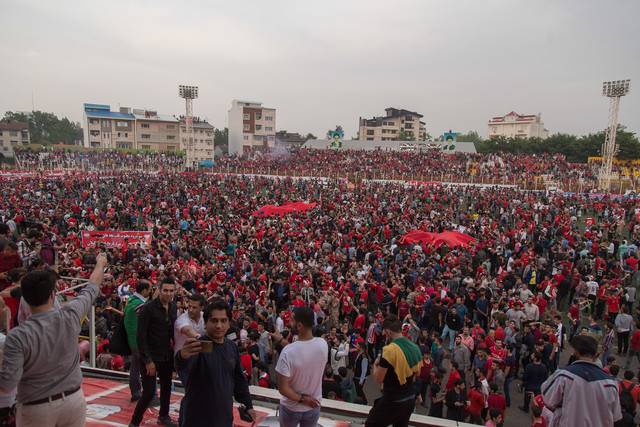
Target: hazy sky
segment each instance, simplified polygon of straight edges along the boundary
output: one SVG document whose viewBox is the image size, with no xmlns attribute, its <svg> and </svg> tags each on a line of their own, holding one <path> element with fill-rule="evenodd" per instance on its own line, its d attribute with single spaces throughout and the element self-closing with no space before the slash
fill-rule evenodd
<svg viewBox="0 0 640 427">
<path fill-rule="evenodd" d="M 526 0 L 401 0 L 181 1 L 0 0 L 0 110 L 31 110 L 33 92 L 36 109 L 49 111 L 81 121 L 83 102 L 150 108 L 169 115 L 184 112 L 184 105 L 177 95 L 177 84 L 192 84 L 200 86 L 200 98 L 194 103 L 195 114 L 207 118 L 215 127 L 224 127 L 232 98 L 262 101 L 265 106 L 277 108 L 277 128 L 323 136 L 329 128 L 341 123 L 348 137 L 356 134 L 358 117 L 382 115 L 386 106 L 405 108 L 422 113 L 432 136 L 450 128 L 458 131 L 477 130 L 485 136 L 487 119 L 514 110 L 525 115 L 542 112 L 546 127 L 553 132 L 589 133 L 606 127 L 608 101 L 600 95 L 601 81 L 631 78 L 631 93 L 622 100 L 620 122 L 640 132 L 640 49 L 637 20 L 640 15 L 640 0 Z"/>
</svg>

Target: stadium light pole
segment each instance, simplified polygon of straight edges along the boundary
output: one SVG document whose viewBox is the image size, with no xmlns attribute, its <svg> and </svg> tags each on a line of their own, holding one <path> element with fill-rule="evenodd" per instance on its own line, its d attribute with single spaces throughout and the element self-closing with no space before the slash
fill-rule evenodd
<svg viewBox="0 0 640 427">
<path fill-rule="evenodd" d="M 603 82 L 602 91 L 602 95 L 610 99 L 608 127 L 605 133 L 605 140 L 602 147 L 602 162 L 598 179 L 600 189 L 609 191 L 612 175 L 612 163 L 617 151 L 616 140 L 616 135 L 618 123 L 618 118 L 620 98 L 628 94 L 630 83 L 630 79 L 625 80 L 609 81 Z"/>
<path fill-rule="evenodd" d="M 187 167 L 192 167 L 195 160 L 193 130 L 193 99 L 198 98 L 198 86 L 179 85 L 179 96 L 185 100 L 186 113 L 185 116 L 185 130 L 187 140 L 186 143 L 186 161 L 185 163 Z"/>
</svg>

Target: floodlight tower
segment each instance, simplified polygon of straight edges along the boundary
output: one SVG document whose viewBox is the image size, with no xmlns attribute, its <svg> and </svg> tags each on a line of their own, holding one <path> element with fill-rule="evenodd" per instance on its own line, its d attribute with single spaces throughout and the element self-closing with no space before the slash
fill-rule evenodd
<svg viewBox="0 0 640 427">
<path fill-rule="evenodd" d="M 630 80 L 620 80 L 603 82 L 602 91 L 603 96 L 610 98 L 609 115 L 608 127 L 605 133 L 605 140 L 602 147 L 602 164 L 599 173 L 599 188 L 605 190 L 609 191 L 612 175 L 612 163 L 617 151 L 616 141 L 616 135 L 618 123 L 618 118 L 620 98 L 624 96 L 629 92 Z"/>
<path fill-rule="evenodd" d="M 185 127 L 187 140 L 186 143 L 186 167 L 193 167 L 195 160 L 193 130 L 193 99 L 198 98 L 198 86 L 179 85 L 179 96 L 185 100 L 186 109 L 185 120 Z"/>
</svg>

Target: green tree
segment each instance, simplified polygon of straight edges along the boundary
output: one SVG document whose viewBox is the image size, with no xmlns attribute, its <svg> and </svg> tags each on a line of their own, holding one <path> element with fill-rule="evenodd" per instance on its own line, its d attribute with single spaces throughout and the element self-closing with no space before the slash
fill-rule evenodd
<svg viewBox="0 0 640 427">
<path fill-rule="evenodd" d="M 415 141 L 415 135 L 411 133 L 411 134 L 401 129 L 399 133 L 398 140 L 403 141 Z"/>
<path fill-rule="evenodd" d="M 14 121 L 27 122 L 29 126 L 30 138 L 32 143 L 41 144 L 55 144 L 59 143 L 66 144 L 73 144 L 77 141 L 82 139 L 83 132 L 79 123 L 70 121 L 68 118 L 59 119 L 55 114 L 41 111 L 35 111 L 30 115 L 9 111 L 4 114 L 3 121 Z"/>
<path fill-rule="evenodd" d="M 531 138 L 511 138 L 499 137 L 475 142 L 476 150 L 481 153 L 496 153 L 500 152 L 529 154 L 554 153 L 564 154 L 569 162 L 586 162 L 589 157 L 601 155 L 601 149 L 605 139 L 605 131 L 581 136 L 560 133 L 551 135 L 547 139 Z M 624 160 L 640 158 L 640 142 L 634 133 L 626 130 L 625 126 L 620 126 L 617 131 L 616 140 L 618 151 L 616 158 Z"/>
<path fill-rule="evenodd" d="M 228 128 L 225 127 L 224 129 L 220 129 L 216 128 L 214 131 L 214 146 L 220 149 L 224 154 L 228 154 Z"/>
<path fill-rule="evenodd" d="M 478 143 L 482 141 L 482 139 L 480 135 L 479 135 L 477 131 L 472 130 L 466 133 L 460 134 L 457 135 L 457 141 L 464 142 L 469 142 Z"/>
</svg>

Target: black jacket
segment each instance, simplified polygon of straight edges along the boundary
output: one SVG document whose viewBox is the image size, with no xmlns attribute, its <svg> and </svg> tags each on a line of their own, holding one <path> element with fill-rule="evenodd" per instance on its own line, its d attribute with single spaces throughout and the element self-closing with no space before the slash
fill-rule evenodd
<svg viewBox="0 0 640 427">
<path fill-rule="evenodd" d="M 529 363 L 526 367 L 523 376 L 523 385 L 525 390 L 539 392 L 542 384 L 548 377 L 548 370 L 546 366 L 542 363 L 537 364 L 535 363 Z"/>
<path fill-rule="evenodd" d="M 242 369 L 239 352 L 236 344 L 226 338 L 223 344 L 214 343 L 212 353 L 201 353 L 184 360 L 181 356 L 179 351 L 175 356 L 176 368 L 187 372 L 186 387 L 182 411 L 184 418 L 184 425 L 191 427 L 229 427 L 233 425 L 233 399 L 251 409 L 252 402 L 247 381 Z M 204 337 L 200 340 L 208 340 L 208 337 Z"/>
<path fill-rule="evenodd" d="M 457 312 L 453 313 L 452 314 L 449 310 L 446 315 L 445 321 L 450 330 L 454 330 L 457 331 L 461 329 L 462 329 L 462 322 Z"/>
<path fill-rule="evenodd" d="M 145 364 L 150 361 L 159 362 L 173 361 L 173 353 L 172 344 L 174 324 L 177 316 L 177 309 L 174 302 L 170 302 L 168 311 L 164 309 L 159 299 L 157 298 L 144 304 L 139 315 L 137 334 L 137 340 L 140 353 Z"/>
</svg>

